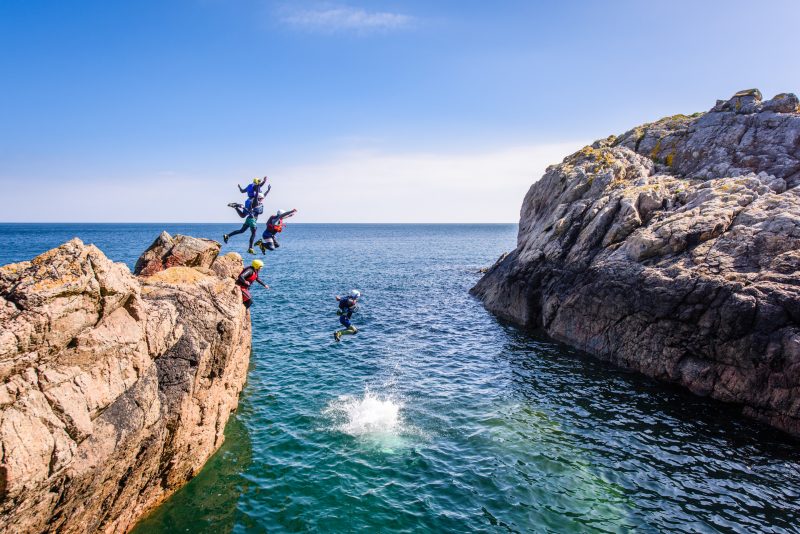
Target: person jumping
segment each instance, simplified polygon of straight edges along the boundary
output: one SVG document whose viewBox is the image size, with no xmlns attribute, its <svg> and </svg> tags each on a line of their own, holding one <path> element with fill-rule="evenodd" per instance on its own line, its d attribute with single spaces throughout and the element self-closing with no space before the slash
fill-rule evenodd
<svg viewBox="0 0 800 534">
<path fill-rule="evenodd" d="M 242 293 L 242 300 L 245 307 L 249 309 L 252 304 L 252 297 L 250 293 L 250 288 L 253 282 L 256 282 L 262 285 L 266 290 L 270 287 L 259 279 L 259 272 L 264 264 L 262 260 L 256 259 L 252 261 L 251 266 L 246 267 L 238 276 L 235 283 L 240 289 Z"/>
<path fill-rule="evenodd" d="M 358 330 L 350 321 L 353 314 L 357 309 L 357 302 L 361 295 L 360 291 L 353 289 L 348 296 L 344 297 L 336 296 L 336 300 L 339 302 L 338 306 L 337 315 L 339 315 L 339 322 L 346 328 L 334 332 L 333 335 L 335 340 L 339 343 L 342 335 L 353 335 L 357 334 Z"/>
<path fill-rule="evenodd" d="M 253 199 L 257 198 L 261 193 L 261 189 L 267 181 L 268 177 L 264 176 L 263 178 L 255 178 L 251 184 L 244 188 L 237 184 L 240 193 L 246 193 L 248 198 Z M 264 193 L 264 197 L 269 193 L 271 189 L 271 185 L 269 185 Z"/>
<path fill-rule="evenodd" d="M 277 234 L 283 231 L 284 225 L 283 220 L 294 215 L 297 211 L 296 208 L 288 211 L 278 210 L 276 214 L 269 217 L 266 224 L 266 229 L 263 233 L 261 238 L 254 244 L 261 249 L 262 255 L 268 250 L 274 250 L 280 246 L 277 240 Z"/>
<path fill-rule="evenodd" d="M 259 195 L 254 199 L 248 199 L 244 206 L 237 203 L 231 203 L 227 206 L 234 208 L 241 218 L 245 218 L 245 221 L 240 229 L 223 235 L 224 242 L 228 243 L 229 237 L 243 233 L 249 229 L 250 230 L 249 247 L 248 251 L 251 255 L 255 253 L 253 248 L 257 227 L 257 217 L 263 213 L 263 207 L 262 203 L 265 196 Z"/>
</svg>

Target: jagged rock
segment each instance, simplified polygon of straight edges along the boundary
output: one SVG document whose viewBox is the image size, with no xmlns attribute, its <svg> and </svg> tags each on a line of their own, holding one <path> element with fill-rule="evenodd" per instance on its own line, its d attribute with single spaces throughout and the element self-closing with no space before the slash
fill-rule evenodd
<svg viewBox="0 0 800 534">
<path fill-rule="evenodd" d="M 765 111 L 771 111 L 777 113 L 792 113 L 800 111 L 800 102 L 795 94 L 788 93 L 783 93 L 775 96 L 774 98 L 763 103 L 762 110 Z"/>
<path fill-rule="evenodd" d="M 748 89 L 737 92 L 729 101 L 718 101 L 716 106 L 711 110 L 716 112 L 723 111 L 733 111 L 737 113 L 752 113 L 758 111 L 762 100 L 762 93 L 757 89 Z"/>
<path fill-rule="evenodd" d="M 491 267 L 483 267 L 478 270 L 479 273 L 486 273 L 493 267 L 501 262 L 507 257 L 509 253 L 507 252 L 503 252 Z"/>
<path fill-rule="evenodd" d="M 224 256 L 218 257 L 211 267 L 214 272 L 219 276 L 225 278 L 236 278 L 242 270 L 243 261 L 241 256 L 238 253 L 232 252 Z"/>
<path fill-rule="evenodd" d="M 762 104 L 759 91 L 743 91 L 705 114 L 669 117 L 592 144 L 552 167 L 530 189 L 522 205 L 517 249 L 488 272 L 472 290 L 492 312 L 522 325 L 543 328 L 553 336 L 604 359 L 666 381 L 682 384 L 696 393 L 742 405 L 745 413 L 800 436 L 800 119 L 794 95 L 781 95 Z"/>
<path fill-rule="evenodd" d="M 220 252 L 221 245 L 213 240 L 197 238 L 183 235 L 173 237 L 164 230 L 153 243 L 140 257 L 137 261 L 134 270 L 134 275 L 149 276 L 165 269 L 178 265 L 182 266 L 210 268 Z"/>
<path fill-rule="evenodd" d="M 224 427 L 244 383 L 250 350 L 250 322 L 232 280 L 213 273 L 215 255 L 196 245 L 206 240 L 163 234 L 155 243 L 172 243 L 163 263 L 173 265 L 147 278 L 136 278 L 124 265 L 109 261 L 98 249 L 75 239 L 30 261 L 0 267 L 0 451 L 0 532 L 125 532 L 144 514 L 193 476 L 222 442 Z M 174 265 L 184 257 L 192 267 Z"/>
</svg>

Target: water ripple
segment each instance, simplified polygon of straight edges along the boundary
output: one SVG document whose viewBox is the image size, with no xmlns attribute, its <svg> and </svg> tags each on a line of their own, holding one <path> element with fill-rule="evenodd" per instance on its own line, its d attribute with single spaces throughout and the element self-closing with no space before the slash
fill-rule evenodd
<svg viewBox="0 0 800 534">
<path fill-rule="evenodd" d="M 514 226 L 342 226 L 290 225 L 279 251 L 268 256 L 265 277 L 273 291 L 255 290 L 253 363 L 238 411 L 226 428 L 226 443 L 197 477 L 138 527 L 136 532 L 423 532 L 800 532 L 800 454 L 795 441 L 737 415 L 735 410 L 609 367 L 561 345 L 499 323 L 466 293 L 477 278 L 476 270 L 514 246 Z M 129 242 L 119 243 L 120 227 L 74 227 L 75 233 L 110 248 L 114 258 L 129 261 L 156 235 L 151 227 L 125 228 Z M 355 286 L 364 292 L 364 305 L 355 317 L 360 333 L 336 345 L 330 334 L 338 325 L 332 296 Z M 63 237 L 48 227 L 47 232 L 28 231 L 15 249 L 16 237 L 6 233 L 5 260 Z M 167 229 L 218 238 L 222 227 L 196 226 Z"/>
</svg>

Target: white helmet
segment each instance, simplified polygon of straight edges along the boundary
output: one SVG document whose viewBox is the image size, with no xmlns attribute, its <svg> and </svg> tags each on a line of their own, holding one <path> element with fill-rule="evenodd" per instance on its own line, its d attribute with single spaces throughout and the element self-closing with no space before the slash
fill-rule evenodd
<svg viewBox="0 0 800 534">
<path fill-rule="evenodd" d="M 257 197 L 258 200 L 261 201 L 265 198 L 263 194 L 259 194 Z"/>
<path fill-rule="evenodd" d="M 361 295 L 360 291 L 356 289 L 352 289 L 350 293 L 350 297 L 355 298 L 353 299 L 358 299 Z"/>
<path fill-rule="evenodd" d="M 276 214 L 279 217 L 285 214 L 286 212 L 285 210 L 279 209 Z"/>
</svg>

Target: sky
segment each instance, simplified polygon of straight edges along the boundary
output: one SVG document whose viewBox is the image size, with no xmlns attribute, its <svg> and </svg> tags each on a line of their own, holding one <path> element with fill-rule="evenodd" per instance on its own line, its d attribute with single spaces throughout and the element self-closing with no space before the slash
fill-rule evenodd
<svg viewBox="0 0 800 534">
<path fill-rule="evenodd" d="M 239 222 L 228 203 L 242 199 L 235 186 L 267 174 L 273 187 L 266 210 L 297 208 L 296 222 L 517 222 L 524 194 L 545 168 L 592 141 L 668 115 L 706 110 L 741 89 L 759 87 L 766 97 L 800 90 L 800 62 L 796 40 L 800 1 L 560 1 L 339 1 L 191 0 L 82 1 L 0 0 L 0 222 Z"/>
</svg>

